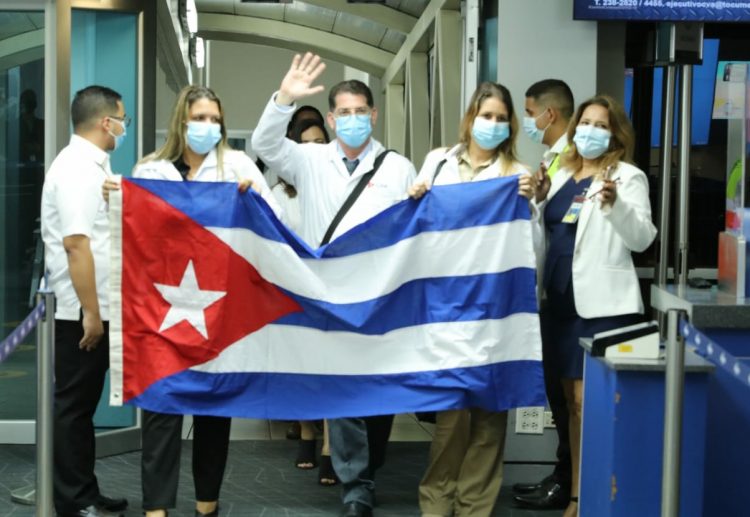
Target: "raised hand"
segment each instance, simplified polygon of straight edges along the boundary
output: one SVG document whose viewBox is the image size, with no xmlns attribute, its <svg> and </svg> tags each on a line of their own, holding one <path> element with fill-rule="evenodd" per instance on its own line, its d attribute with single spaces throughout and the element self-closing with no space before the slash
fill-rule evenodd
<svg viewBox="0 0 750 517">
<path fill-rule="evenodd" d="M 617 198 L 617 189 L 616 184 L 618 181 L 605 180 L 599 193 L 599 199 L 602 206 L 607 205 L 613 205 Z"/>
<path fill-rule="evenodd" d="M 289 105 L 295 102 L 296 100 L 322 92 L 325 87 L 321 85 L 313 86 L 313 82 L 317 79 L 324 70 L 326 65 L 320 61 L 320 57 L 309 52 L 302 57 L 298 53 L 293 59 L 291 66 L 289 70 L 283 79 L 276 98 L 276 103 L 280 105 Z"/>
</svg>

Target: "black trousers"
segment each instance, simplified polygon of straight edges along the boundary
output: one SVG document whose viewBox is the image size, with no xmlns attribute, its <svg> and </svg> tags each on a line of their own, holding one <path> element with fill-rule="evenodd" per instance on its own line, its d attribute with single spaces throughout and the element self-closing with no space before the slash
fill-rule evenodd
<svg viewBox="0 0 750 517">
<path fill-rule="evenodd" d="M 95 503 L 99 493 L 98 483 L 94 473 L 95 457 L 95 439 L 93 417 L 102 392 L 106 372 L 109 367 L 109 353 L 108 322 L 104 322 L 104 335 L 94 351 L 84 351 L 79 348 L 79 342 L 83 336 L 82 321 L 55 320 L 55 386 L 54 409 L 54 470 L 53 474 L 54 502 L 58 514 L 72 513 Z"/>
<path fill-rule="evenodd" d="M 180 466 L 182 415 L 163 414 L 144 410 L 142 417 L 142 485 L 144 510 L 153 510 L 174 508 L 176 503 Z M 223 417 L 202 416 L 194 415 L 192 470 L 196 496 L 196 500 L 206 502 L 218 500 L 227 460 L 231 419 Z"/>
<path fill-rule="evenodd" d="M 572 468 L 569 435 L 569 414 L 562 384 L 562 380 L 558 373 L 559 369 L 553 362 L 555 354 L 545 351 L 549 347 L 555 346 L 554 338 L 543 334 L 543 366 L 547 399 L 554 418 L 558 440 L 558 446 L 556 451 L 557 461 L 553 474 L 556 482 L 565 487 L 570 487 L 572 476 Z M 546 316 L 543 306 L 540 316 L 543 320 Z"/>
<path fill-rule="evenodd" d="M 372 479 L 374 479 L 376 471 L 384 465 L 386 457 L 386 452 L 389 439 L 391 433 L 394 415 L 378 415 L 380 416 L 364 417 L 367 428 L 367 432 L 370 460 L 370 467 Z"/>
</svg>

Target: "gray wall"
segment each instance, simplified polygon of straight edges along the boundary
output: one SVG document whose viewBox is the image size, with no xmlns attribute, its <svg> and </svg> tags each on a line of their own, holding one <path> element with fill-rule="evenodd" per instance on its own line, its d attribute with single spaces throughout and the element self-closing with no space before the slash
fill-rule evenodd
<svg viewBox="0 0 750 517">
<path fill-rule="evenodd" d="M 156 94 L 157 98 L 156 107 L 156 130 L 162 130 L 167 129 L 172 112 L 180 87 L 173 81 L 169 81 L 165 71 L 165 66 L 159 61 L 156 68 Z M 145 152 L 148 153 L 152 150 L 146 149 Z"/>
<path fill-rule="evenodd" d="M 233 130 L 244 130 L 253 129 L 272 93 L 277 90 L 281 80 L 287 71 L 295 53 L 290 50 L 240 42 L 211 41 L 208 54 L 209 64 L 208 85 L 221 97 L 227 116 L 227 128 Z M 326 61 L 327 68 L 321 77 L 319 83 L 325 86 L 325 92 L 311 98 L 305 99 L 302 103 L 313 105 L 324 114 L 328 111 L 327 100 L 327 92 L 330 87 L 342 80 L 353 78 L 363 80 L 363 75 L 337 62 Z M 380 80 L 372 77 L 369 83 L 375 97 L 375 103 L 380 109 L 382 117 L 384 105 L 380 91 Z M 381 118 L 376 127 L 374 133 L 375 138 L 382 140 L 383 130 L 383 122 Z"/>
<path fill-rule="evenodd" d="M 523 117 L 524 95 L 528 86 L 541 79 L 552 78 L 562 79 L 570 85 L 577 104 L 595 94 L 597 89 L 597 22 L 572 20 L 573 0 L 498 0 L 498 81 L 510 89 L 518 115 Z M 533 167 L 538 166 L 544 148 L 522 135 L 518 141 L 518 149 L 521 161 Z"/>
</svg>

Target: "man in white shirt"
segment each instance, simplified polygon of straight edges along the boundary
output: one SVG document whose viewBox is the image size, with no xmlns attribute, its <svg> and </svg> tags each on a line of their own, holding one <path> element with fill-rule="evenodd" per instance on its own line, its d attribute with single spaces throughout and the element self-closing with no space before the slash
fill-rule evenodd
<svg viewBox="0 0 750 517">
<path fill-rule="evenodd" d="M 568 85 L 559 79 L 545 79 L 530 86 L 526 91 L 525 106 L 524 130 L 531 139 L 548 147 L 544 153 L 538 174 L 538 180 L 548 184 L 560 166 L 560 155 L 568 148 L 567 129 L 575 108 L 573 95 Z M 515 503 L 523 507 L 538 509 L 563 509 L 567 507 L 570 498 L 571 480 L 571 462 L 568 427 L 568 412 L 560 378 L 555 367 L 549 360 L 552 355 L 544 352 L 555 344 L 549 333 L 543 333 L 543 359 L 547 397 L 555 421 L 558 437 L 557 462 L 553 473 L 537 483 L 518 483 L 513 486 Z"/>
<path fill-rule="evenodd" d="M 405 198 L 407 190 L 416 177 L 415 167 L 405 158 L 393 152 L 389 153 L 338 225 L 332 225 L 332 221 L 360 181 L 373 167 L 377 156 L 384 152 L 384 147 L 371 137 L 372 127 L 376 122 L 378 113 L 373 104 L 372 93 L 361 81 L 343 81 L 332 88 L 329 94 L 329 112 L 326 119 L 331 129 L 336 131 L 336 139 L 328 144 L 298 144 L 283 136 L 298 100 L 323 91 L 323 86 L 311 86 L 325 68 L 318 57 L 308 53 L 303 57 L 296 56 L 278 91 L 269 102 L 253 134 L 253 149 L 280 177 L 296 188 L 299 194 L 302 220 L 299 234 L 312 246 L 316 247 L 322 243 L 326 234 L 332 239 Z M 343 418 L 329 421 L 332 462 L 343 487 L 343 516 L 356 517 L 371 516 L 374 503 L 374 473 L 383 463 L 393 416 L 387 415 L 363 418 Z M 354 271 L 351 276 L 366 275 L 366 271 Z"/>
<path fill-rule="evenodd" d="M 110 233 L 106 206 L 101 194 L 102 183 L 111 173 L 109 155 L 124 139 L 129 122 L 120 94 L 106 87 L 90 86 L 76 93 L 71 109 L 74 132 L 68 145 L 56 157 L 46 175 L 42 194 L 41 225 L 48 281 L 56 296 L 55 326 L 54 488 L 54 499 L 57 515 L 61 517 L 83 516 L 104 517 L 119 515 L 127 506 L 127 500 L 107 498 L 100 493 L 94 472 L 95 448 L 93 416 L 102 392 L 106 372 L 109 368 L 108 305 L 108 275 L 110 252 Z"/>
<path fill-rule="evenodd" d="M 568 146 L 567 133 L 568 125 L 575 108 L 572 92 L 566 83 L 557 79 L 547 79 L 535 83 L 526 90 L 525 106 L 524 131 L 533 141 L 544 144 L 548 149 L 543 153 L 542 164 L 551 178 L 559 167 L 559 157 Z"/>
</svg>

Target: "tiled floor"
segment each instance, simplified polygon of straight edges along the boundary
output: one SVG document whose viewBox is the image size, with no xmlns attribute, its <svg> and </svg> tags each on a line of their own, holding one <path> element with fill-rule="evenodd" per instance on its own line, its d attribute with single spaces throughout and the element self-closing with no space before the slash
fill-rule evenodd
<svg viewBox="0 0 750 517">
<path fill-rule="evenodd" d="M 221 505 L 223 517 L 286 516 L 307 517 L 337 515 L 339 507 L 339 489 L 318 486 L 316 471 L 303 471 L 293 467 L 296 442 L 266 438 L 262 439 L 232 441 L 230 448 L 229 462 L 222 491 Z M 411 436 L 413 441 L 392 442 L 390 446 L 388 460 L 378 477 L 378 499 L 377 516 L 419 516 L 417 501 L 417 486 L 427 458 L 429 428 L 423 428 L 410 417 L 401 417 L 394 431 L 394 438 Z M 29 517 L 35 514 L 32 507 L 18 505 L 10 501 L 10 494 L 13 490 L 31 485 L 34 477 L 34 446 L 0 445 L 0 517 Z M 102 490 L 106 495 L 127 496 L 132 505 L 126 515 L 132 517 L 140 515 L 140 452 L 135 452 L 98 460 L 97 470 Z M 169 517 L 192 517 L 193 488 L 189 465 L 191 442 L 185 441 L 184 447 L 178 506 Z M 507 489 L 502 492 L 494 515 L 508 517 L 558 517 L 562 512 L 535 512 L 514 509 Z M 282 438 L 285 425 L 279 424 L 265 424 L 267 435 Z M 506 468 L 505 485 L 509 486 L 519 479 L 513 479 L 514 465 Z M 544 476 L 545 468 L 537 468 L 532 478 Z M 237 434 L 245 434 L 249 431 L 241 425 L 233 430 Z M 257 420 L 256 431 L 264 428 Z M 529 468 L 525 472 L 528 479 Z"/>
</svg>

